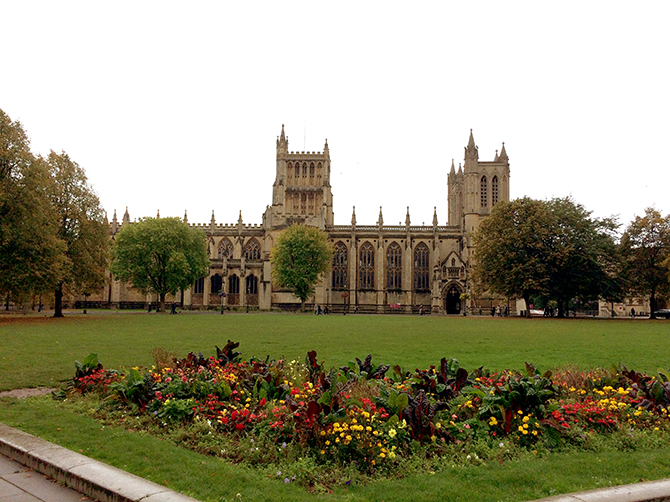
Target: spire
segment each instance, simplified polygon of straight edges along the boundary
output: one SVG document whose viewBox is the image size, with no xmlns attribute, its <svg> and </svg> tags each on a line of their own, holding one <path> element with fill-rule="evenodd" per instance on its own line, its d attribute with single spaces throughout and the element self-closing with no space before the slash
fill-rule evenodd
<svg viewBox="0 0 670 502">
<path fill-rule="evenodd" d="M 462 175 L 463 174 L 462 167 L 461 163 L 459 163 L 458 175 Z"/>
<path fill-rule="evenodd" d="M 478 150 L 474 140 L 472 129 L 471 128 L 468 144 L 465 148 L 465 159 L 469 158 L 478 159 Z"/>
<path fill-rule="evenodd" d="M 498 151 L 497 148 L 495 152 L 494 162 L 497 162 L 499 158 L 498 155 Z"/>
<path fill-rule="evenodd" d="M 157 214 L 156 218 L 160 218 L 160 211 L 158 208 L 157 213 Z"/>
<path fill-rule="evenodd" d="M 242 212 L 240 209 L 238 221 L 238 225 L 243 225 Z"/>
<path fill-rule="evenodd" d="M 284 128 L 284 124 L 282 124 L 282 129 L 280 139 L 281 142 L 285 142 L 286 140 Z"/>
<path fill-rule="evenodd" d="M 215 223 L 215 213 L 213 209 L 210 223 Z"/>
<path fill-rule="evenodd" d="M 356 226 L 356 221 L 355 206 L 353 206 L 352 216 L 351 223 L 352 226 Z"/>
<path fill-rule="evenodd" d="M 103 221 L 105 226 L 108 226 L 109 224 L 108 215 L 107 217 L 107 212 L 105 209 L 104 214 L 104 219 Z"/>
<path fill-rule="evenodd" d="M 128 213 L 128 208 L 126 205 L 125 215 L 124 213 L 123 220 L 123 224 L 128 223 L 130 222 L 129 211 Z"/>
<path fill-rule="evenodd" d="M 188 223 L 187 212 L 185 209 L 184 218 L 183 216 L 183 221 L 184 223 Z"/>
<path fill-rule="evenodd" d="M 503 141 L 502 145 L 502 149 L 499 156 L 497 160 L 501 162 L 508 162 L 508 156 L 505 149 L 505 145 Z"/>
<path fill-rule="evenodd" d="M 215 216 L 214 211 L 213 209 L 210 223 L 210 231 L 213 232 L 214 232 L 215 226 Z"/>
<path fill-rule="evenodd" d="M 438 226 L 438 221 L 436 211 L 436 207 L 434 207 L 433 224 L 433 226 L 434 228 Z"/>
<path fill-rule="evenodd" d="M 455 171 L 454 160 L 452 157 L 452 161 L 449 175 L 452 176 L 454 176 L 455 175 Z"/>
<path fill-rule="evenodd" d="M 324 151 L 324 156 L 327 158 L 329 158 L 329 149 L 327 139 L 325 140 Z"/>
<path fill-rule="evenodd" d="M 410 225 L 410 221 L 409 206 L 407 206 L 406 218 L 405 223 L 406 227 L 409 227 Z"/>
<path fill-rule="evenodd" d="M 119 220 L 117 220 L 117 215 L 116 210 L 115 208 L 112 222 L 115 223 Z"/>
<path fill-rule="evenodd" d="M 382 206 L 380 206 L 380 210 L 377 224 L 378 222 L 379 227 L 383 226 L 383 219 L 382 210 Z"/>
</svg>

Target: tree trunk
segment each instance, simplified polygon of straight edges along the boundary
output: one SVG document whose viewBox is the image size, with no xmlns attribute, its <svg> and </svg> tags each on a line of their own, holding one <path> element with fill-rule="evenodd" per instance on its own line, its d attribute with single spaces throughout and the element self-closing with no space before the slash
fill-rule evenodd
<svg viewBox="0 0 670 502">
<path fill-rule="evenodd" d="M 165 293 L 161 293 L 160 295 L 159 312 L 165 312 Z"/>
<path fill-rule="evenodd" d="M 530 311 L 530 296 L 528 295 L 524 295 L 523 298 L 525 302 L 526 306 L 526 317 L 530 319 L 532 317 Z"/>
<path fill-rule="evenodd" d="M 304 313 L 305 311 L 305 304 L 306 300 L 301 300 L 301 313 Z"/>
<path fill-rule="evenodd" d="M 557 301 L 558 318 L 565 318 L 565 303 L 560 297 Z"/>
<path fill-rule="evenodd" d="M 55 309 L 53 317 L 57 318 L 60 317 L 64 317 L 62 309 L 63 289 L 63 284 L 61 281 L 58 285 L 55 291 Z"/>
</svg>

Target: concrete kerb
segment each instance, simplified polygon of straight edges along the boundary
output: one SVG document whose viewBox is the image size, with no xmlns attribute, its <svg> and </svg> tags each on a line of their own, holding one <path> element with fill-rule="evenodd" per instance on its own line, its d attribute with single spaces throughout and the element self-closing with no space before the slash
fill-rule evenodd
<svg viewBox="0 0 670 502">
<path fill-rule="evenodd" d="M 198 502 L 197 500 L 162 486 L 54 444 L 19 430 L 0 423 L 0 453 L 62 483 L 75 490 L 101 502 Z"/>
<path fill-rule="evenodd" d="M 544 498 L 533 502 L 665 502 L 670 501 L 670 479 L 652 481 L 599 489 Z"/>
</svg>

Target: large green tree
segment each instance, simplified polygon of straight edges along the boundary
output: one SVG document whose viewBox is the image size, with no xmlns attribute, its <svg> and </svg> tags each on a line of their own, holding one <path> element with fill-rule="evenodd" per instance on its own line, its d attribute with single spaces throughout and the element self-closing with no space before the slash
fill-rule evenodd
<svg viewBox="0 0 670 502">
<path fill-rule="evenodd" d="M 202 230 L 190 227 L 178 218 L 145 218 L 136 223 L 124 225 L 116 236 L 112 252 L 112 272 L 120 280 L 130 282 L 141 291 L 160 295 L 160 311 L 165 311 L 165 296 L 187 288 L 206 273 L 210 264 L 207 249 L 206 235 Z"/>
<path fill-rule="evenodd" d="M 20 301 L 28 295 L 52 290 L 62 275 L 66 261 L 64 256 L 65 246 L 58 236 L 57 229 L 58 222 L 50 198 L 54 185 L 46 164 L 32 155 L 28 137 L 19 121 L 12 120 L 0 109 L 0 290 L 8 303 L 10 298 Z"/>
<path fill-rule="evenodd" d="M 329 270 L 332 261 L 333 251 L 329 243 L 327 234 L 318 228 L 301 225 L 292 225 L 280 233 L 271 252 L 272 276 L 277 286 L 290 288 L 301 301 L 301 310 L 304 311 L 305 302 L 312 293 L 320 275 Z"/>
<path fill-rule="evenodd" d="M 106 270 L 109 264 L 109 248 L 110 244 L 108 226 L 105 222 L 105 215 L 97 196 L 88 183 L 84 170 L 63 151 L 60 155 L 52 151 L 45 161 L 53 181 L 51 196 L 52 207 L 56 214 L 58 224 L 57 235 L 65 245 L 64 257 L 65 261 L 63 272 L 55 288 L 55 308 L 54 317 L 62 317 L 62 299 L 65 291 L 86 293 L 99 288 L 104 284 Z"/>
<path fill-rule="evenodd" d="M 643 295 L 648 295 L 650 299 L 651 319 L 656 317 L 654 313 L 658 308 L 658 297 L 670 295 L 670 281 L 668 275 L 668 263 L 670 259 L 670 215 L 663 217 L 659 211 L 651 207 L 645 210 L 645 215 L 636 217 L 625 230 L 621 240 L 621 248 L 625 261 L 629 290 L 630 294 Z"/>
<path fill-rule="evenodd" d="M 611 219 L 595 219 L 580 205 L 568 198 L 545 201 L 526 198 L 500 202 L 493 207 L 490 217 L 482 222 L 474 238 L 475 254 L 473 277 L 480 287 L 508 297 L 521 297 L 529 306 L 531 296 L 538 296 L 556 301 L 559 307 L 559 315 L 563 315 L 570 299 L 578 299 L 586 301 L 598 298 L 610 277 L 614 255 L 614 232 L 617 224 Z"/>
</svg>

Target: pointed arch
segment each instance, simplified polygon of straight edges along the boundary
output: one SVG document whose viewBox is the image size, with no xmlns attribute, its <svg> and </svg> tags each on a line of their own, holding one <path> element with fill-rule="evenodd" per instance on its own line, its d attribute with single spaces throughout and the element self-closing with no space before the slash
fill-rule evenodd
<svg viewBox="0 0 670 502">
<path fill-rule="evenodd" d="M 229 259 L 233 259 L 233 246 L 231 242 L 228 238 L 224 238 L 219 244 L 218 249 L 218 254 L 217 252 L 218 259 L 222 259 L 225 257 Z"/>
<path fill-rule="evenodd" d="M 210 280 L 211 282 L 211 294 L 217 294 L 221 292 L 222 288 L 222 276 L 217 273 L 218 274 L 212 275 Z"/>
<path fill-rule="evenodd" d="M 395 241 L 387 248 L 387 266 L 386 268 L 387 282 L 386 286 L 388 290 L 402 290 L 402 251 L 400 246 Z"/>
<path fill-rule="evenodd" d="M 259 242 L 255 238 L 251 238 L 247 243 L 244 250 L 244 255 L 246 260 L 261 260 L 261 248 Z"/>
<path fill-rule="evenodd" d="M 195 281 L 193 288 L 193 293 L 196 294 L 203 294 L 204 292 L 204 282 L 205 278 L 201 277 Z"/>
<path fill-rule="evenodd" d="M 227 301 L 229 305 L 239 305 L 239 277 L 235 274 L 233 274 L 228 277 L 228 292 Z"/>
<path fill-rule="evenodd" d="M 499 183 L 498 176 L 496 175 L 492 178 L 491 185 L 491 206 L 495 206 L 497 203 L 499 199 Z"/>
<path fill-rule="evenodd" d="M 374 248 L 370 242 L 366 242 L 361 247 L 359 253 L 359 289 L 364 290 L 373 290 L 375 286 L 374 277 L 374 258 L 375 252 Z"/>
<path fill-rule="evenodd" d="M 332 268 L 332 290 L 341 290 L 347 288 L 347 272 L 348 252 L 346 246 L 343 242 L 339 241 L 334 247 L 333 263 Z"/>
<path fill-rule="evenodd" d="M 416 246 L 414 253 L 414 291 L 421 292 L 429 291 L 430 287 L 429 282 L 430 271 L 429 266 L 429 250 L 427 245 L 422 242 Z"/>
</svg>

